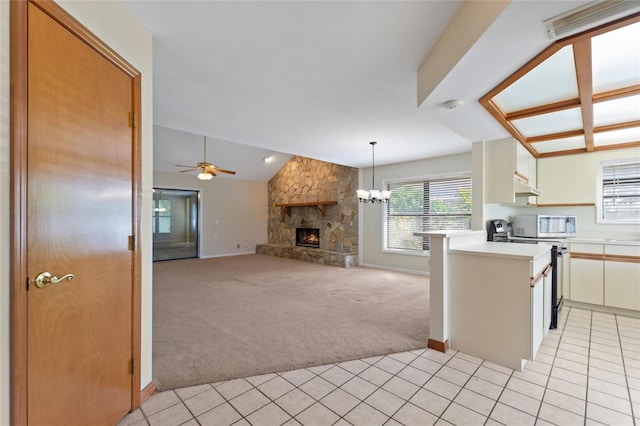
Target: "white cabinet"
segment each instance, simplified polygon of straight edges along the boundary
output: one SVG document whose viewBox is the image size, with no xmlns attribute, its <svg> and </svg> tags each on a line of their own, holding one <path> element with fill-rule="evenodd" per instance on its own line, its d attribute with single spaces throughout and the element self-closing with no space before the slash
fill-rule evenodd
<svg viewBox="0 0 640 426">
<path fill-rule="evenodd" d="M 571 282 L 571 300 L 576 301 L 600 305 L 604 305 L 604 249 L 602 244 L 590 244 L 572 243 L 570 248 L 571 252 L 570 268 Z"/>
<path fill-rule="evenodd" d="M 485 203 L 500 203 L 511 204 L 524 202 L 535 203 L 536 197 L 516 196 L 519 187 L 524 185 L 536 188 L 537 171 L 536 160 L 515 138 L 502 139 L 486 142 L 485 147 L 484 175 L 485 179 Z M 524 184 L 519 185 L 519 181 Z"/>
<path fill-rule="evenodd" d="M 538 204 L 591 204 L 596 202 L 597 194 L 597 171 L 598 165 L 595 156 L 591 154 L 575 155 L 541 158 L 537 159 L 537 186 L 541 193 L 537 200 Z"/>
<path fill-rule="evenodd" d="M 604 305 L 613 307 L 636 310 L 640 310 L 640 247 L 634 246 L 605 245 L 604 280 L 605 284 L 604 301 Z"/>
</svg>

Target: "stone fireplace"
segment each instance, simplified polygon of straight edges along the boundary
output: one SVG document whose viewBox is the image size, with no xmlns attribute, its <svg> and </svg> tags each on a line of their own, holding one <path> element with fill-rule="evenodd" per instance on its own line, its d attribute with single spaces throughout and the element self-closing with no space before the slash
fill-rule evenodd
<svg viewBox="0 0 640 426">
<path fill-rule="evenodd" d="M 257 253 L 346 267 L 357 264 L 358 242 L 358 202 L 355 192 L 358 185 L 358 169 L 299 156 L 295 156 L 268 182 L 268 243 L 258 244 L 256 248 Z M 302 243 L 298 234 L 314 230 L 318 241 Z"/>
<path fill-rule="evenodd" d="M 317 228 L 296 228 L 296 246 L 305 247 L 320 248 L 320 230 Z"/>
</svg>

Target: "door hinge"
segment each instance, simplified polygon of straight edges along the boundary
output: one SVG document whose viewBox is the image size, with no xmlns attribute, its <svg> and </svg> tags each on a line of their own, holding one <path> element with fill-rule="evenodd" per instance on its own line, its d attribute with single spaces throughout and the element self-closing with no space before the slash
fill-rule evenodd
<svg viewBox="0 0 640 426">
<path fill-rule="evenodd" d="M 135 235 L 130 235 L 128 238 L 128 249 L 132 251 L 135 250 Z"/>
<path fill-rule="evenodd" d="M 129 115 L 129 127 L 134 128 L 138 127 L 137 126 L 137 120 L 136 113 L 134 112 L 130 112 Z"/>
<path fill-rule="evenodd" d="M 135 374 L 136 364 L 135 359 L 131 359 L 131 374 L 133 375 Z"/>
</svg>

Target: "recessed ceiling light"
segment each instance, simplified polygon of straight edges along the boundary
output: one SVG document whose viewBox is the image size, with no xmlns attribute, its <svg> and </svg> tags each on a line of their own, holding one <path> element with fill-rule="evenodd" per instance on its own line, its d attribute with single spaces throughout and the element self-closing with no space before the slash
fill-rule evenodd
<svg viewBox="0 0 640 426">
<path fill-rule="evenodd" d="M 263 157 L 263 161 L 266 163 L 269 163 L 273 161 L 273 156 L 269 156 L 264 158 Z"/>
</svg>

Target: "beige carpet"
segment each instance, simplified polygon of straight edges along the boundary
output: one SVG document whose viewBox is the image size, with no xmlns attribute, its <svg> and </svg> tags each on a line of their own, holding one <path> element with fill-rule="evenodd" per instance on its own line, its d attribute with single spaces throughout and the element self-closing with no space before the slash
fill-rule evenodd
<svg viewBox="0 0 640 426">
<path fill-rule="evenodd" d="M 245 255 L 224 258 L 180 260 L 154 263 L 153 316 L 153 377 L 160 390 L 164 390 L 217 381 L 416 349 L 426 346 L 428 337 L 429 277 L 360 267 L 348 269 L 260 255 Z"/>
</svg>

